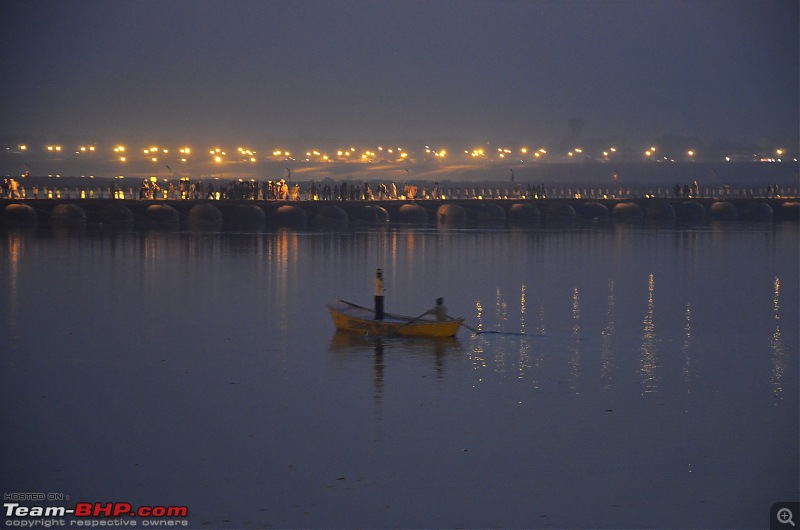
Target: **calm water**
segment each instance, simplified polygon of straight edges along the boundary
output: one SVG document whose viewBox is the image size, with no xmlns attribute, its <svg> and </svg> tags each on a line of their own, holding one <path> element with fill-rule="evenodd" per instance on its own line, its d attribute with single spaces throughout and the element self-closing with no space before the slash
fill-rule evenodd
<svg viewBox="0 0 800 530">
<path fill-rule="evenodd" d="M 189 523 L 196 528 L 307 527 L 766 527 L 773 502 L 798 499 L 798 228 L 796 224 L 670 230 L 619 227 L 578 230 L 396 230 L 335 233 L 198 234 L 188 233 L 3 233 L 0 272 L 2 442 L 3 492 L 63 492 L 73 502 L 129 502 L 135 505 L 189 506 Z M 385 269 L 388 311 L 418 315 L 442 295 L 452 315 L 463 316 L 470 326 L 528 335 L 472 334 L 463 329 L 453 341 L 378 339 L 336 335 L 323 304 L 341 298 L 369 306 L 374 268 Z"/>
</svg>

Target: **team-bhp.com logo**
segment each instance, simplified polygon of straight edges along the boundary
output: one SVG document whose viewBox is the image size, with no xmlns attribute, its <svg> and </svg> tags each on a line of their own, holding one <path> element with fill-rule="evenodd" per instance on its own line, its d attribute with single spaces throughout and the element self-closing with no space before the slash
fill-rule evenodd
<svg viewBox="0 0 800 530">
<path fill-rule="evenodd" d="M 15 502 L 5 502 L 3 506 L 6 518 L 6 526 L 28 527 L 75 526 L 137 526 L 137 517 L 142 526 L 187 526 L 188 506 L 134 506 L 127 502 L 80 502 L 69 508 L 62 506 L 24 506 Z M 69 521 L 60 518 L 70 517 Z"/>
<path fill-rule="evenodd" d="M 186 517 L 189 509 L 185 506 L 172 506 L 168 507 L 160 506 L 142 506 L 134 509 L 130 503 L 120 502 L 115 503 L 77 503 L 74 509 L 74 517 L 119 517 L 127 515 L 131 517 L 138 517 L 142 518 L 147 517 L 159 518 L 168 517 Z"/>
</svg>

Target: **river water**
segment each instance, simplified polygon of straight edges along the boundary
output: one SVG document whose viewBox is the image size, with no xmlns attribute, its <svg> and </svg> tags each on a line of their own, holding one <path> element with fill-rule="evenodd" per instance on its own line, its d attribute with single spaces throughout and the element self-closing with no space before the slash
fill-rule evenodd
<svg viewBox="0 0 800 530">
<path fill-rule="evenodd" d="M 772 502 L 798 500 L 798 254 L 798 225 L 792 223 L 667 229 L 620 226 L 561 229 L 401 229 L 243 234 L 174 232 L 3 232 L 0 266 L 2 485 L 4 492 L 58 492 L 73 502 L 126 502 L 136 505 L 187 506 L 191 528 L 317 527 L 424 527 L 659 528 L 766 527 Z M 463 329 L 453 341 L 374 339 L 336 334 L 324 304 L 338 298 L 369 306 L 375 267 L 385 270 L 387 311 L 418 315 L 442 295 L 450 312 L 476 329 L 507 332 L 475 335 Z"/>
</svg>

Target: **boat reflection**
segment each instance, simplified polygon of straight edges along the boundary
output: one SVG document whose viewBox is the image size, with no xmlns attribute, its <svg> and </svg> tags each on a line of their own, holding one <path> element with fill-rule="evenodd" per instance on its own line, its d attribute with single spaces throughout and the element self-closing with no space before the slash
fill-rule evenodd
<svg viewBox="0 0 800 530">
<path fill-rule="evenodd" d="M 363 361 L 367 355 L 374 354 L 374 374 L 376 393 L 382 391 L 386 354 L 394 355 L 396 359 L 405 361 L 411 358 L 418 358 L 424 362 L 431 362 L 438 381 L 444 380 L 447 372 L 445 366 L 448 357 L 454 357 L 464 352 L 459 339 L 452 337 L 431 339 L 427 338 L 421 339 L 397 337 L 373 337 L 344 332 L 336 331 L 333 335 L 330 343 L 329 350 L 335 357 L 337 361 L 343 362 L 354 361 Z"/>
<path fill-rule="evenodd" d="M 421 338 L 366 336 L 358 334 L 336 331 L 331 338 L 329 349 L 340 361 L 363 359 L 365 354 L 374 353 L 376 361 L 381 360 L 386 352 L 400 355 L 404 358 L 415 357 L 431 360 L 437 374 L 437 378 L 443 378 L 445 374 L 444 368 L 447 357 L 464 352 L 460 340 L 454 337 L 436 338 Z"/>
<path fill-rule="evenodd" d="M 415 365 L 417 360 L 424 363 L 431 363 L 436 383 L 443 383 L 448 371 L 446 366 L 449 360 L 455 363 L 463 359 L 463 348 L 459 340 L 453 337 L 420 339 L 414 338 L 368 336 L 336 331 L 330 341 L 329 350 L 337 364 L 362 364 L 372 356 L 372 385 L 376 419 L 383 419 L 383 402 L 387 368 L 395 366 L 395 373 L 400 373 L 405 369 L 400 366 L 410 361 Z M 375 432 L 376 442 L 383 439 L 383 432 Z"/>
</svg>

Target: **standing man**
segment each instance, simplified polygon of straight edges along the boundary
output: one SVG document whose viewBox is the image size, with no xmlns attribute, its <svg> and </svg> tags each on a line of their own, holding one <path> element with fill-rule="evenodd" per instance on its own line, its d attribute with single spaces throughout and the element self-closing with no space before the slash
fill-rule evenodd
<svg viewBox="0 0 800 530">
<path fill-rule="evenodd" d="M 376 276 L 374 280 L 374 296 L 375 316 L 375 320 L 384 320 L 384 295 L 385 289 L 382 274 L 382 269 L 378 268 L 376 271 Z"/>
</svg>

